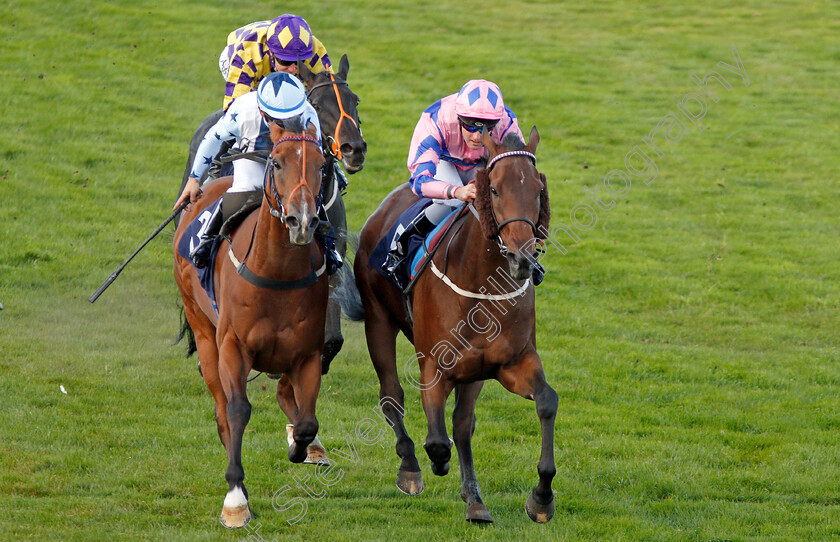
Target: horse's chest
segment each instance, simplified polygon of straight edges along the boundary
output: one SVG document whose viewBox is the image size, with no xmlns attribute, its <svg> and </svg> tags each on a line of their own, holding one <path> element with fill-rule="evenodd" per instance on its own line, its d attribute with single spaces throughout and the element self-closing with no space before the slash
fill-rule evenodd
<svg viewBox="0 0 840 542">
<path fill-rule="evenodd" d="M 294 357 L 301 352 L 311 351 L 318 340 L 318 328 L 312 328 L 311 318 L 307 318 L 296 309 L 283 311 L 277 310 L 254 319 L 252 324 L 238 329 L 236 334 L 243 346 L 245 351 L 253 352 L 257 358 L 260 354 L 272 357 Z M 324 330 L 322 325 L 319 330 Z"/>
</svg>

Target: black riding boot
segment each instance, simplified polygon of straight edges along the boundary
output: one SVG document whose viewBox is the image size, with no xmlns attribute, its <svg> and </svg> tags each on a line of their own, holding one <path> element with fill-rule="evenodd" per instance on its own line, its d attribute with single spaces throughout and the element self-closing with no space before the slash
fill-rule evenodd
<svg viewBox="0 0 840 542">
<path fill-rule="evenodd" d="M 425 215 L 421 215 L 405 230 L 400 235 L 396 242 L 396 247 L 389 252 L 383 265 L 383 270 L 389 275 L 394 276 L 397 268 L 404 261 L 407 256 L 409 242 L 412 235 L 417 235 L 423 238 L 436 227 Z"/>
<path fill-rule="evenodd" d="M 201 235 L 199 244 L 190 252 L 190 258 L 196 267 L 200 269 L 208 266 L 209 262 L 212 245 L 219 233 L 223 223 L 221 205 L 219 205 L 208 221 Z"/>
<path fill-rule="evenodd" d="M 338 182 L 338 188 L 339 192 L 344 192 L 348 185 L 348 180 L 340 166 L 338 162 L 334 163 L 335 176 Z"/>
</svg>

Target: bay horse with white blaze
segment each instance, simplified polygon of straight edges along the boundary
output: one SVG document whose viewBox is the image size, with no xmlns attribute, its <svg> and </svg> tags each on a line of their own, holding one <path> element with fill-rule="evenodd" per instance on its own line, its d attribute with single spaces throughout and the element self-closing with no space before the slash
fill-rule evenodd
<svg viewBox="0 0 840 542">
<path fill-rule="evenodd" d="M 249 215 L 221 246 L 216 256 L 214 280 L 218 314 L 200 283 L 197 272 L 190 260 L 179 255 L 178 248 L 182 235 L 194 218 L 220 197 L 230 185 L 230 177 L 212 181 L 204 186 L 205 195 L 183 216 L 174 239 L 174 274 L 182 298 L 188 333 L 199 354 L 203 377 L 215 401 L 215 413 L 219 435 L 228 455 L 226 478 L 229 486 L 220 520 L 227 527 L 244 527 L 252 517 L 245 488 L 241 452 L 243 436 L 251 411 L 246 390 L 248 376 L 251 370 L 283 375 L 278 383 L 277 401 L 294 426 L 293 442 L 288 451 L 290 461 L 301 462 L 318 431 L 315 407 L 321 381 L 321 356 L 324 346 L 324 330 L 329 289 L 323 247 L 312 239 L 319 222 L 316 199 L 321 189 L 322 171 L 325 162 L 313 126 L 307 133 L 293 134 L 271 122 L 272 149 L 260 209 Z"/>
<path fill-rule="evenodd" d="M 525 147 L 517 137 L 496 146 L 486 131 L 482 140 L 489 152 L 488 166 L 477 173 L 476 219 L 467 212 L 442 240 L 428 270 L 420 276 L 410 294 L 411 318 L 401 292 L 368 261 L 376 246 L 404 210 L 418 199 L 405 184 L 389 194 L 363 227 L 354 266 L 362 307 L 354 306 L 348 298 L 343 300 L 345 312 L 353 319 L 364 319 L 367 344 L 380 384 L 380 403 L 397 436 L 396 452 L 402 460 L 396 482 L 399 489 L 414 496 L 425 489 L 414 447 L 403 422 L 404 393 L 399 381 L 396 359 L 396 335 L 401 331 L 415 346 L 420 367 L 419 386 L 429 429 L 424 446 L 436 475 L 445 475 L 449 469 L 452 442 L 447 435 L 444 416 L 446 399 L 454 389 L 453 435 L 461 467 L 462 487 L 461 496 L 467 505 L 466 520 L 474 522 L 493 522 L 482 501 L 472 459 L 471 439 L 475 426 L 475 405 L 485 379 L 495 379 L 513 393 L 535 401 L 542 432 L 542 449 L 538 466 L 539 482 L 527 499 L 526 512 L 535 522 L 547 522 L 555 513 L 551 483 L 555 473 L 553 434 L 558 398 L 546 380 L 536 345 L 535 291 L 530 277 L 536 263 L 536 240 L 548 229 L 550 210 L 545 176 L 536 170 L 534 153 L 540 139 L 535 126 Z M 496 332 L 488 336 L 491 321 Z"/>
</svg>

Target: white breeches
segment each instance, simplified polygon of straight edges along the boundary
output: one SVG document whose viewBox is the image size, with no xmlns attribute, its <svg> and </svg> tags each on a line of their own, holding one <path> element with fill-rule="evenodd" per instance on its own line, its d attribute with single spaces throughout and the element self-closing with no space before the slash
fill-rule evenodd
<svg viewBox="0 0 840 542">
<path fill-rule="evenodd" d="M 437 171 L 434 178 L 455 186 L 464 186 L 475 177 L 475 167 L 464 171 L 459 169 L 451 163 L 441 160 L 437 167 Z M 457 198 L 447 199 L 433 199 L 434 203 L 428 207 L 424 212 L 427 219 L 435 225 L 439 224 L 454 209 L 460 207 L 463 202 Z"/>
<path fill-rule="evenodd" d="M 245 192 L 262 189 L 265 170 L 265 165 L 245 158 L 234 160 L 234 170 L 232 187 L 228 189 L 228 192 Z"/>
</svg>

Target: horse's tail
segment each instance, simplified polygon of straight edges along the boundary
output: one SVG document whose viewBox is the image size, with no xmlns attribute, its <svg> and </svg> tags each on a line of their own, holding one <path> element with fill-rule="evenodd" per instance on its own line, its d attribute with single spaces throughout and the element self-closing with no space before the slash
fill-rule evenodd
<svg viewBox="0 0 840 542">
<path fill-rule="evenodd" d="M 186 336 L 188 340 L 188 347 L 186 357 L 189 357 L 197 351 L 195 337 L 194 333 L 189 324 L 186 317 L 183 305 L 180 306 L 180 314 L 181 328 L 179 334 L 173 342 L 173 346 L 178 343 Z"/>
<path fill-rule="evenodd" d="M 351 268 L 352 262 L 349 258 L 346 258 L 343 266 L 339 271 L 341 280 L 338 286 L 333 291 L 331 295 L 337 300 L 346 318 L 352 321 L 363 321 L 365 316 L 364 308 L 362 303 L 360 294 Z M 352 249 L 354 253 L 358 247 L 358 235 L 348 233 L 347 240 L 348 247 Z"/>
</svg>

